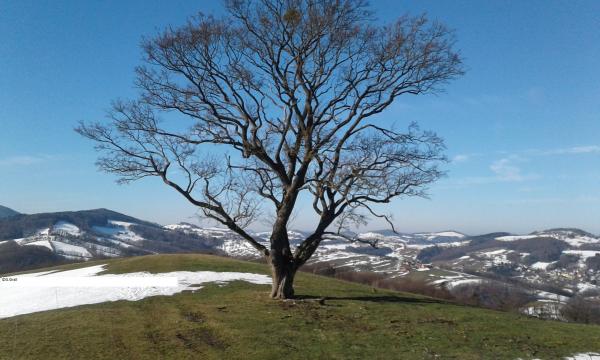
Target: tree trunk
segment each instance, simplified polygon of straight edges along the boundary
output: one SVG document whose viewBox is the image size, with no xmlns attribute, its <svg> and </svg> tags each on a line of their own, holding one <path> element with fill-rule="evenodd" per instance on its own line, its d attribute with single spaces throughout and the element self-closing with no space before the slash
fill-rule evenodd
<svg viewBox="0 0 600 360">
<path fill-rule="evenodd" d="M 272 285 L 271 298 L 276 299 L 288 299 L 294 297 L 293 283 L 297 268 L 296 263 L 290 248 L 286 225 L 289 215 L 282 210 L 283 214 L 279 215 L 277 220 L 274 225 L 270 240 L 269 262 L 272 269 Z"/>
<path fill-rule="evenodd" d="M 271 298 L 276 299 L 286 299 L 293 298 L 294 294 L 293 282 L 295 277 L 296 269 L 293 262 L 286 259 L 283 261 L 278 261 L 273 258 L 271 259 L 272 275 L 272 285 Z"/>
</svg>

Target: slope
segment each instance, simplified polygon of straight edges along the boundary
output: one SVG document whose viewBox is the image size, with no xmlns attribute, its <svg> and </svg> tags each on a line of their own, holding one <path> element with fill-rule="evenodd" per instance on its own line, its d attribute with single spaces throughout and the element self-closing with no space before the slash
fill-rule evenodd
<svg viewBox="0 0 600 360">
<path fill-rule="evenodd" d="M 0 205 L 0 219 L 5 218 L 11 217 L 17 215 L 19 215 L 19 213 L 14 210 L 4 206 Z"/>
<path fill-rule="evenodd" d="M 166 229 L 159 225 L 105 209 L 34 214 L 28 215 L 21 214 L 6 218 L 0 219 L 0 274 L 62 264 L 68 262 L 159 253 L 205 252 L 211 251 L 215 246 L 214 241 L 207 241 L 194 234 L 187 234 Z"/>
<path fill-rule="evenodd" d="M 324 306 L 314 301 L 275 302 L 266 298 L 270 286 L 236 282 L 222 286 L 208 285 L 198 291 L 148 298 L 136 302 L 120 301 L 30 314 L 0 320 L 0 359 L 42 359 L 77 358 L 110 359 L 120 358 L 143 359 L 169 358 L 186 359 L 281 359 L 327 358 L 332 359 L 449 359 L 517 359 L 556 359 L 581 352 L 600 351 L 600 327 L 537 320 L 516 315 L 460 306 L 410 294 L 376 290 L 357 284 L 301 273 L 297 280 L 297 292 L 307 299 L 327 296 Z M 268 274 L 266 265 L 204 255 L 156 255 L 62 266 L 66 269 L 108 263 L 108 273 L 192 271 L 235 271 Z"/>
</svg>

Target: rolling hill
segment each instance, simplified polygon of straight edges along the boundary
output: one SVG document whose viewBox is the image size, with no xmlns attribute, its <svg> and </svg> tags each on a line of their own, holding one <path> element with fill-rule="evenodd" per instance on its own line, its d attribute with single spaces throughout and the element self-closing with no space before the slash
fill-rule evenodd
<svg viewBox="0 0 600 360">
<path fill-rule="evenodd" d="M 105 209 L 33 214 L 29 215 L 20 214 L 0 219 L 0 274 L 22 270 L 73 262 L 118 257 L 164 253 L 199 252 L 217 252 L 215 244 L 194 234 L 187 234 L 166 229 L 159 225 Z"/>
<path fill-rule="evenodd" d="M 0 359 L 53 359 L 68 358 L 113 359 L 121 358 L 142 359 L 172 358 L 183 359 L 305 359 L 309 358 L 348 359 L 558 359 L 577 354 L 600 351 L 600 327 L 539 320 L 518 315 L 456 305 L 439 300 L 410 294 L 373 289 L 362 285 L 301 273 L 297 279 L 296 290 L 302 299 L 290 301 L 273 301 L 268 298 L 269 285 L 254 284 L 244 281 L 236 281 L 221 285 L 206 283 L 192 291 L 183 291 L 170 296 L 149 297 L 136 301 L 119 301 L 79 306 L 10 317 L 0 319 Z M 266 265 L 204 255 L 155 255 L 63 266 L 61 270 L 103 265 L 104 273 L 124 275 L 137 272 L 198 274 L 202 271 L 225 273 L 233 271 L 254 274 L 270 274 Z M 59 308 L 62 295 L 59 291 L 56 300 Z M 323 304 L 312 300 L 326 297 Z"/>
<path fill-rule="evenodd" d="M 511 288 L 522 295 L 518 307 L 522 312 L 543 317 L 560 318 L 556 310 L 576 296 L 596 302 L 600 302 L 600 238 L 579 229 L 557 228 L 521 235 L 495 233 L 473 236 L 454 231 L 409 234 L 384 231 L 374 231 L 355 235 L 360 241 L 350 242 L 344 238 L 332 236 L 322 242 L 308 265 L 324 274 L 337 274 L 347 272 L 374 273 L 377 277 L 387 279 L 404 279 L 437 286 L 463 298 L 489 284 Z M 242 259 L 260 259 L 256 251 L 228 229 L 200 227 L 187 223 L 163 226 L 105 209 L 87 211 L 18 215 L 0 220 L 0 274 L 80 261 L 165 253 L 214 253 Z M 301 231 L 290 231 L 288 235 L 294 248 L 307 236 Z M 258 241 L 267 244 L 270 232 L 250 232 Z M 486 298 L 487 294 L 479 294 L 477 298 Z"/>
<path fill-rule="evenodd" d="M 358 241 L 350 242 L 345 239 L 333 236 L 323 241 L 308 264 L 314 272 L 362 281 L 359 276 L 369 276 L 373 279 L 396 280 L 431 285 L 449 292 L 451 297 L 464 303 L 497 309 L 511 309 L 537 317 L 567 320 L 561 312 L 570 301 L 584 299 L 600 310 L 600 237 L 578 229 L 556 228 L 519 236 L 503 232 L 472 236 L 453 231 L 408 234 L 379 231 L 357 234 Z M 258 255 L 251 246 L 239 241 L 238 236 L 226 229 L 202 228 L 189 224 L 166 225 L 166 228 L 176 231 L 196 234 L 201 237 L 221 240 L 216 245 L 218 250 L 233 257 L 245 259 L 259 259 Z M 289 236 L 293 247 L 298 245 L 306 235 L 298 231 L 290 231 Z M 258 241 L 267 244 L 270 233 L 254 233 Z M 354 276 L 355 271 L 365 275 Z"/>
</svg>

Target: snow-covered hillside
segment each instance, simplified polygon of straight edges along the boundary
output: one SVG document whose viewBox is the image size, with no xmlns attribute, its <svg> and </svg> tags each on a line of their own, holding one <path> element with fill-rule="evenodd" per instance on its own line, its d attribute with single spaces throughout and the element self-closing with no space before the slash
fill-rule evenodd
<svg viewBox="0 0 600 360">
<path fill-rule="evenodd" d="M 407 277 L 417 278 L 455 292 L 465 286 L 474 286 L 486 281 L 503 282 L 512 287 L 516 283 L 532 289 L 534 301 L 526 310 L 533 314 L 541 311 L 539 306 L 564 303 L 569 297 L 575 294 L 594 297 L 600 294 L 600 238 L 577 229 L 555 229 L 524 235 L 509 235 L 505 233 L 471 236 L 452 231 L 431 233 L 397 234 L 387 231 L 362 233 L 356 236 L 362 241 L 350 241 L 341 237 L 330 237 L 324 240 L 308 264 L 325 266 L 340 271 L 370 271 L 389 278 Z M 249 245 L 228 229 L 218 228 L 203 228 L 188 224 L 178 224 L 165 227 L 174 231 L 194 234 L 219 240 L 216 248 L 230 256 L 242 258 L 258 258 L 259 254 Z M 299 245 L 306 235 L 301 232 L 294 231 L 289 233 L 292 247 Z M 258 240 L 267 246 L 270 232 L 251 233 Z"/>
<path fill-rule="evenodd" d="M 322 241 L 321 245 L 311 259 L 311 263 L 326 263 L 336 268 L 345 268 L 349 270 L 358 270 L 388 273 L 392 276 L 400 276 L 419 266 L 414 259 L 421 248 L 435 244 L 439 246 L 457 246 L 463 244 L 466 235 L 455 232 L 427 233 L 413 234 L 400 234 L 386 235 L 390 232 L 383 232 L 366 232 L 356 236 L 359 241 L 350 241 L 341 237 L 330 236 Z M 203 237 L 215 238 L 222 242 L 216 248 L 230 256 L 241 258 L 256 258 L 261 257 L 254 248 L 229 229 L 221 228 L 204 228 L 185 223 L 164 226 L 168 229 L 188 233 L 193 233 Z M 289 231 L 288 234 L 292 247 L 297 247 L 307 235 L 299 231 Z M 260 242 L 267 245 L 270 237 L 270 232 L 250 233 Z M 376 244 L 375 248 L 370 244 Z"/>
<path fill-rule="evenodd" d="M 354 242 L 342 237 L 330 236 L 322 241 L 309 263 L 318 267 L 338 271 L 364 271 L 377 273 L 384 278 L 415 278 L 449 289 L 457 289 L 467 284 L 474 285 L 487 280 L 504 281 L 508 284 L 524 284 L 538 290 L 540 303 L 576 294 L 589 297 L 600 296 L 600 238 L 581 230 L 560 228 L 519 235 L 500 233 L 471 236 L 454 231 L 428 232 L 410 234 L 385 231 L 371 231 L 355 235 Z M 0 220 L 0 245 L 11 243 L 23 249 L 42 249 L 62 258 L 74 261 L 158 253 L 209 252 L 247 259 L 255 259 L 261 257 L 255 249 L 229 229 L 214 227 L 200 227 L 188 223 L 160 226 L 102 209 L 88 212 L 26 215 Z M 288 235 L 293 249 L 299 245 L 308 234 L 298 231 L 290 231 Z M 256 240 L 268 246 L 270 232 L 249 232 Z"/>
<path fill-rule="evenodd" d="M 135 246 L 142 238 L 130 230 L 129 227 L 135 224 L 115 221 L 109 221 L 109 226 L 102 227 L 94 226 L 92 231 L 83 231 L 77 226 L 65 221 L 60 221 L 55 224 L 47 228 L 39 229 L 32 235 L 17 239 L 5 240 L 2 243 L 10 241 L 15 241 L 18 245 L 25 246 L 40 246 L 46 248 L 63 257 L 75 260 L 88 260 L 93 258 L 112 257 L 116 257 L 126 255 L 128 250 L 134 248 L 141 251 L 145 249 Z"/>
<path fill-rule="evenodd" d="M 210 250 L 213 244 L 205 244 L 202 238 L 192 234 L 188 235 L 170 230 L 157 225 L 103 209 L 89 211 L 24 215 L 0 220 L 0 252 L 24 257 L 22 261 L 11 261 L 11 266 L 0 263 L 0 272 L 16 271 L 27 268 L 34 268 L 37 262 L 43 262 L 45 266 L 53 265 L 47 261 L 58 263 L 65 260 L 75 261 L 161 253 L 196 252 Z M 48 251 L 55 257 L 48 257 Z"/>
</svg>

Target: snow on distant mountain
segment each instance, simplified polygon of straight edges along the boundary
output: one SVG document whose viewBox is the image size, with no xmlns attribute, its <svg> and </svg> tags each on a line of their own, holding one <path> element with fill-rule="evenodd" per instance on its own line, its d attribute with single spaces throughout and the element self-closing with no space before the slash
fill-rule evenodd
<svg viewBox="0 0 600 360">
<path fill-rule="evenodd" d="M 543 238 L 554 238 L 565 242 L 572 246 L 577 247 L 587 244 L 596 244 L 600 242 L 600 238 L 579 229 L 572 229 L 560 228 L 558 229 L 553 229 L 541 231 L 537 231 L 527 235 L 512 235 L 497 237 L 496 240 L 503 241 L 510 241 Z"/>
<path fill-rule="evenodd" d="M 522 235 L 495 233 L 471 236 L 455 231 L 408 233 L 397 233 L 385 230 L 354 234 L 356 242 L 337 236 L 330 236 L 323 241 L 308 264 L 337 271 L 363 271 L 374 272 L 386 277 L 414 277 L 456 291 L 466 285 L 472 286 L 483 281 L 503 282 L 509 286 L 520 283 L 536 289 L 541 303 L 549 302 L 548 296 L 568 296 L 575 294 L 600 297 L 600 237 L 577 229 L 558 228 Z M 23 215 L 0 219 L 0 255 L 4 247 L 26 258 L 31 250 L 52 254 L 62 259 L 81 261 L 91 259 L 159 253 L 210 252 L 248 259 L 255 259 L 261 257 L 255 249 L 229 229 L 217 227 L 201 227 L 187 223 L 160 226 L 104 209 L 79 212 Z M 300 231 L 290 231 L 288 235 L 293 249 L 309 234 Z M 270 232 L 249 232 L 256 240 L 268 246 Z M 10 271 L 2 267 L 0 256 L 0 273 Z"/>
<path fill-rule="evenodd" d="M 532 314 L 540 313 L 544 307 L 562 303 L 574 294 L 600 297 L 600 238 L 577 229 L 552 229 L 525 235 L 513 235 L 506 233 L 498 233 L 470 236 L 455 231 L 429 232 L 410 234 L 387 231 L 373 231 L 355 235 L 358 239 L 365 240 L 351 242 L 341 237 L 331 236 L 323 241 L 309 262 L 317 267 L 334 269 L 338 271 L 365 271 L 374 272 L 390 278 L 404 277 L 418 279 L 434 285 L 444 287 L 450 291 L 459 291 L 466 286 L 472 286 L 491 281 L 513 287 L 520 283 L 526 288 L 534 289 L 535 300 L 524 309 Z M 231 256 L 242 258 L 258 258 L 259 254 L 249 245 L 228 229 L 218 228 L 203 228 L 189 224 L 176 224 L 165 228 L 220 240 L 214 243 L 218 250 Z M 307 236 L 301 232 L 294 231 L 289 233 L 292 247 L 296 247 Z M 270 232 L 250 233 L 260 242 L 267 246 Z M 376 242 L 376 247 L 367 244 Z"/>
<path fill-rule="evenodd" d="M 533 291 L 537 299 L 526 308 L 527 313 L 535 315 L 548 312 L 549 307 L 556 306 L 560 307 L 571 296 L 575 295 L 600 300 L 600 237 L 578 229 L 566 229 L 562 228 L 538 231 L 525 235 L 515 235 L 504 233 L 498 233 L 467 237 L 464 245 L 443 248 L 436 246 L 424 248 L 417 256 L 417 261 L 430 263 L 432 268 L 448 272 L 433 282 L 455 291 L 457 285 L 487 281 L 499 282 L 511 287 L 517 286 L 528 291 Z M 439 277 L 439 274 L 426 276 Z"/>
<path fill-rule="evenodd" d="M 440 242 L 443 240 L 462 239 L 466 237 L 466 235 L 458 232 L 452 231 L 442 231 L 444 232 L 424 233 L 417 233 L 414 235 L 422 237 L 428 241 L 435 242 Z"/>
<path fill-rule="evenodd" d="M 52 265 L 52 261 L 59 263 L 61 259 L 72 261 L 83 261 L 94 259 L 161 253 L 167 253 L 212 251 L 214 244 L 206 244 L 203 238 L 193 235 L 187 235 L 166 229 L 159 225 L 140 220 L 105 209 L 85 211 L 23 215 L 0 219 L 0 250 L 6 259 L 13 258 L 9 261 L 0 259 L 0 273 L 21 270 L 42 262 L 47 266 Z M 49 253 L 57 257 L 49 257 Z"/>
<path fill-rule="evenodd" d="M 324 264 L 339 269 L 369 271 L 381 273 L 388 273 L 393 277 L 408 273 L 410 269 L 416 267 L 416 256 L 421 248 L 434 245 L 443 246 L 458 246 L 464 243 L 466 235 L 452 231 L 434 233 L 400 234 L 384 230 L 356 234 L 356 238 L 363 241 L 357 241 L 351 242 L 342 237 L 330 236 L 324 239 L 310 261 L 313 264 Z M 185 223 L 164 226 L 165 228 L 186 233 L 193 233 L 202 237 L 207 237 L 221 240 L 216 249 L 231 256 L 241 258 L 259 258 L 260 256 L 256 250 L 237 235 L 228 229 L 222 228 L 204 228 Z M 292 248 L 297 247 L 307 235 L 300 231 L 289 231 L 288 235 Z M 251 232 L 251 235 L 268 247 L 270 232 Z M 377 243 L 375 248 L 368 243 Z"/>
</svg>

